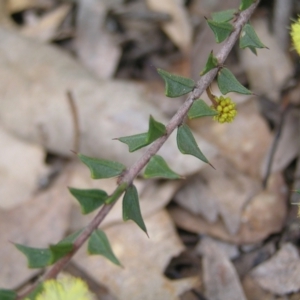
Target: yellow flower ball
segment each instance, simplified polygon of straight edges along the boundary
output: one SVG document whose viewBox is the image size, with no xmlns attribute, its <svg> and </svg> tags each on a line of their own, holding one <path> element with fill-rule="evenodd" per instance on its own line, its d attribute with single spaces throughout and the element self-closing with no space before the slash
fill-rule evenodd
<svg viewBox="0 0 300 300">
<path fill-rule="evenodd" d="M 292 40 L 292 42 L 293 46 L 300 56 L 300 18 L 299 16 L 298 20 L 291 25 L 291 29 L 290 33 Z"/>
<path fill-rule="evenodd" d="M 217 102 L 217 106 L 216 107 L 212 107 L 218 112 L 218 115 L 217 115 L 212 118 L 220 123 L 224 123 L 227 122 L 229 123 L 233 121 L 237 113 L 236 106 L 236 104 L 228 97 L 226 98 L 222 96 L 218 97 L 216 97 L 215 100 Z"/>
<path fill-rule="evenodd" d="M 54 279 L 48 280 L 43 283 L 43 291 L 36 296 L 35 300 L 93 300 L 94 298 L 93 294 L 88 290 L 88 286 L 84 281 L 79 278 L 77 278 L 70 276 L 64 276 L 57 280 Z"/>
</svg>

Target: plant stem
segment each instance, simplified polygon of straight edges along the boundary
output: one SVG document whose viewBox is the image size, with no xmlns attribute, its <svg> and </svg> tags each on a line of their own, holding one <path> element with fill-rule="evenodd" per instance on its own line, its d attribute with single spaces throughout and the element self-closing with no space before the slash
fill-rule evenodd
<svg viewBox="0 0 300 300">
<path fill-rule="evenodd" d="M 210 89 L 210 88 L 209 86 L 206 90 L 207 95 L 210 100 L 212 103 L 215 109 L 217 109 L 218 103 L 215 99 L 217 97 L 213 95 Z"/>
<path fill-rule="evenodd" d="M 203 75 L 197 83 L 195 88 L 167 125 L 166 128 L 166 134 L 155 141 L 144 153 L 124 174 L 119 182 L 119 185 L 113 194 L 117 191 L 120 185 L 125 184 L 129 186 L 142 169 L 146 166 L 152 156 L 156 154 L 171 134 L 183 121 L 188 111 L 195 100 L 199 98 L 212 82 L 217 74 L 219 68 L 216 68 Z M 114 199 L 115 201 L 109 204 L 105 204 L 94 218 L 75 241 L 73 250 L 60 260 L 53 265 L 47 273 L 42 277 L 41 281 L 56 277 L 60 271 L 64 268 L 74 255 L 86 241 L 94 230 L 100 225 L 103 220 L 113 207 L 117 199 Z M 238 38 L 243 26 L 246 24 L 253 13 L 259 2 L 258 0 L 246 10 L 239 13 L 239 15 L 234 24 L 234 30 L 224 43 L 224 45 L 216 56 L 220 65 L 224 64 L 226 59 Z M 26 291 L 21 294 L 19 294 L 17 300 L 21 300 L 32 291 L 34 290 L 38 283 L 37 283 Z"/>
</svg>

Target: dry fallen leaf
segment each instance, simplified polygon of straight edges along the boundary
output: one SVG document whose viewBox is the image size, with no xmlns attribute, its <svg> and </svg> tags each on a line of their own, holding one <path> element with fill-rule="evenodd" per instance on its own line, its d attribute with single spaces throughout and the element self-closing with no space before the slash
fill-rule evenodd
<svg viewBox="0 0 300 300">
<path fill-rule="evenodd" d="M 86 0 L 84 1 L 79 1 L 77 9 L 77 13 L 76 24 L 77 24 L 76 45 L 77 53 L 79 58 L 87 68 L 94 72 L 99 78 L 106 79 L 111 78 L 115 72 L 121 56 L 121 49 L 113 39 L 111 33 L 109 33 L 105 27 L 105 23 L 109 9 L 111 9 L 111 5 L 109 5 L 109 1 Z"/>
<path fill-rule="evenodd" d="M 85 249 L 81 249 L 78 255 L 74 257 L 73 261 L 96 281 L 108 287 L 111 293 L 119 300 L 137 300 L 141 299 L 146 300 L 152 300 L 179 299 L 179 295 L 192 288 L 198 284 L 198 280 L 194 278 L 175 280 L 168 279 L 163 275 L 164 270 L 172 257 L 178 255 L 184 248 L 177 236 L 172 222 L 166 211 L 162 210 L 144 220 L 149 234 L 149 239 L 136 225 L 131 222 L 123 224 L 118 224 L 107 227 L 105 231 L 110 241 L 112 248 L 124 267 L 120 268 L 100 256 L 86 256 Z"/>
<path fill-rule="evenodd" d="M 57 30 L 58 28 L 66 17 L 69 12 L 70 12 L 71 6 L 70 4 L 65 4 L 56 8 L 55 10 L 51 11 L 40 18 L 36 23 L 32 24 L 22 27 L 20 31 L 24 36 L 36 39 L 43 42 L 50 41 L 57 35 Z"/>
<path fill-rule="evenodd" d="M 276 251 L 275 243 L 271 241 L 263 245 L 255 245 L 256 247 L 255 248 L 245 252 L 240 255 L 234 262 L 235 267 L 237 272 L 241 278 L 245 277 L 246 274 L 252 269 L 264 261 L 270 258 Z M 249 245 L 252 246 L 254 245 Z"/>
<path fill-rule="evenodd" d="M 46 173 L 46 167 L 44 164 L 44 160 L 45 154 L 43 149 L 38 145 L 30 144 L 18 139 L 4 130 L 0 126 L 0 145 L 1 149 L 0 166 L 0 179 L 1 183 L 0 190 L 0 209 L 11 209 L 32 198 L 32 197 L 37 190 L 39 178 Z"/>
<path fill-rule="evenodd" d="M 299 152 L 299 148 L 300 144 L 299 139 L 299 115 L 295 110 L 291 110 L 287 112 L 285 117 L 282 129 L 280 136 L 272 162 L 271 172 L 276 172 L 284 170 L 292 160 L 296 157 Z M 270 149 L 266 156 L 264 161 L 262 165 L 262 174 L 266 174 L 266 169 L 269 158 L 273 150 L 270 146 Z"/>
<path fill-rule="evenodd" d="M 176 45 L 185 53 L 188 54 L 191 47 L 192 35 L 192 29 L 188 14 L 187 13 L 184 6 L 184 1 L 180 0 L 163 0 L 165 1 L 157 0 L 147 0 L 146 2 L 150 9 L 157 12 L 169 14 L 171 16 L 172 20 L 168 22 L 162 24 L 162 28 L 169 37 L 174 43 Z"/>
<path fill-rule="evenodd" d="M 299 291 L 300 289 L 300 263 L 298 250 L 292 243 L 286 243 L 281 248 L 272 258 L 253 269 L 250 274 L 253 279 L 264 289 L 278 295 L 283 295 Z"/>
<path fill-rule="evenodd" d="M 45 9 L 49 8 L 53 6 L 53 1 L 49 0 L 7 0 L 7 6 L 8 10 L 11 14 L 20 12 L 21 11 L 25 11 L 23 10 L 34 8 Z"/>
<path fill-rule="evenodd" d="M 225 299 L 236 300 L 246 300 L 244 293 L 237 274 L 232 264 L 227 256 L 222 250 L 218 248 L 217 244 L 213 242 L 209 239 L 205 239 L 202 244 L 202 248 L 203 258 L 202 257 L 203 265 L 203 277 L 205 288 L 205 294 L 209 300 L 221 300 Z"/>
<path fill-rule="evenodd" d="M 260 299 L 267 300 L 272 300 L 276 299 L 277 300 L 299 300 L 300 298 L 300 293 L 290 293 L 287 295 L 279 296 L 265 290 L 258 284 L 258 282 L 249 275 L 245 276 L 242 282 L 243 286 L 247 299 L 248 300 L 256 300 Z"/>
<path fill-rule="evenodd" d="M 248 300 L 255 300 L 259 299 L 268 300 L 274 300 L 274 296 L 273 294 L 262 289 L 258 284 L 252 277 L 248 275 L 243 279 L 242 283 L 247 299 Z M 276 296 L 276 300 L 278 299 Z"/>
<path fill-rule="evenodd" d="M 211 223 L 202 218 L 177 207 L 171 207 L 169 210 L 175 223 L 179 227 L 192 232 L 204 234 L 229 242 L 241 245 L 242 244 L 254 244 L 260 242 L 271 234 L 273 233 L 280 232 L 284 224 L 287 212 L 286 201 L 286 189 L 281 175 L 275 172 L 270 178 L 268 186 L 268 189 L 259 193 L 249 201 L 247 205 L 244 209 L 241 216 L 241 223 L 240 228 L 236 235 L 230 235 L 226 230 L 223 222 L 219 221 Z"/>
<path fill-rule="evenodd" d="M 13 21 L 11 19 L 9 14 L 8 5 L 7 1 L 0 1 L 0 22 L 1 26 L 9 27 L 14 27 Z"/>
<path fill-rule="evenodd" d="M 66 94 L 68 90 L 72 92 L 79 117 L 80 139 L 80 151 L 86 155 L 124 162 L 129 166 L 138 159 L 142 150 L 132 153 L 128 153 L 128 147 L 124 144 L 111 139 L 148 131 L 148 122 L 150 114 L 157 120 L 166 124 L 168 122 L 156 106 L 150 103 L 144 85 L 126 81 L 99 81 L 69 56 L 52 46 L 42 44 L 25 38 L 12 31 L 0 28 L 0 86 L 1 104 L 0 115 L 3 126 L 23 138 L 42 145 L 51 152 L 66 156 L 71 156 L 70 149 L 74 149 L 74 145 L 76 133 L 71 109 L 68 103 Z M 183 175 L 194 173 L 200 169 L 206 164 L 191 156 L 184 156 L 178 151 L 176 143 L 176 136 L 174 133 L 159 152 L 166 160 L 172 169 Z M 213 158 L 218 151 L 198 135 L 194 134 L 199 146 L 208 159 Z"/>
<path fill-rule="evenodd" d="M 218 171 L 208 167 L 202 170 L 175 195 L 175 201 L 182 206 L 194 214 L 199 214 L 205 219 L 210 222 L 215 222 L 220 213 L 227 229 L 230 234 L 232 235 L 236 234 L 239 229 L 241 220 L 241 213 L 247 202 L 259 191 L 260 187 L 259 182 L 243 174 L 234 168 L 229 162 L 222 158 L 212 160 L 212 162 Z"/>
<path fill-rule="evenodd" d="M 202 215 L 207 221 L 211 222 L 215 222 L 218 216 L 219 210 L 218 204 L 207 183 L 205 178 L 203 178 L 200 174 L 188 179 L 187 183 L 176 193 L 174 199 L 178 204 L 186 209 L 192 213 L 196 215 Z"/>
<path fill-rule="evenodd" d="M 233 244 L 228 243 L 212 238 L 208 236 L 203 236 L 195 248 L 196 253 L 200 255 L 205 255 L 205 248 L 207 243 L 209 243 L 209 245 L 215 245 L 215 247 L 217 247 L 219 251 L 222 251 L 225 256 L 231 260 L 236 258 L 240 255 L 239 250 L 237 246 Z"/>
<path fill-rule="evenodd" d="M 260 287 L 257 282 L 248 275 L 243 280 L 243 286 L 247 299 L 248 300 L 256 300 L 260 299 L 267 300 L 275 300 L 273 299 L 280 300 L 299 300 L 300 298 L 300 293 L 291 293 L 287 295 L 279 296 L 265 290 Z"/>
</svg>

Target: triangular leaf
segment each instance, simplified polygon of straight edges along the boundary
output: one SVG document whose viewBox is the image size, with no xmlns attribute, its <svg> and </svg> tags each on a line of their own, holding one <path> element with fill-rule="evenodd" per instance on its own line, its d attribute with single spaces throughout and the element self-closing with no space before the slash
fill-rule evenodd
<svg viewBox="0 0 300 300">
<path fill-rule="evenodd" d="M 247 48 L 245 47 L 260 48 L 266 48 L 266 47 L 259 39 L 254 29 L 250 24 L 246 24 L 243 28 L 240 35 L 239 43 L 239 47 L 242 49 Z"/>
<path fill-rule="evenodd" d="M 88 242 L 88 253 L 92 255 L 101 255 L 105 257 L 113 263 L 117 265 L 121 265 L 119 261 L 114 254 L 111 247 L 107 237 L 105 233 L 101 230 L 100 229 L 96 229 L 91 235 Z"/>
<path fill-rule="evenodd" d="M 34 248 L 26 246 L 19 244 L 15 244 L 16 248 L 20 251 L 26 256 L 28 263 L 28 268 L 42 268 L 52 264 L 73 250 L 73 244 L 76 239 L 83 230 L 79 230 L 74 233 L 68 236 L 56 244 L 48 246 L 50 248 Z"/>
<path fill-rule="evenodd" d="M 233 19 L 234 15 L 236 12 L 236 10 L 234 9 L 230 9 L 228 10 L 217 12 L 215 12 L 211 14 L 212 20 L 219 23 L 226 22 L 227 22 Z"/>
<path fill-rule="evenodd" d="M 53 264 L 60 259 L 73 250 L 73 243 L 57 243 L 59 244 L 51 245 L 49 247 L 51 254 L 51 258 L 49 262 L 50 265 Z"/>
<path fill-rule="evenodd" d="M 195 86 L 195 82 L 191 79 L 169 73 L 161 69 L 157 69 L 158 72 L 165 82 L 165 95 L 172 98 L 181 96 L 190 92 L 194 89 Z"/>
<path fill-rule="evenodd" d="M 70 253 L 73 249 L 74 242 L 78 236 L 79 236 L 82 231 L 82 229 L 81 229 L 66 237 L 62 240 L 56 244 L 48 246 L 51 253 L 51 258 L 49 263 L 50 265 L 53 264 L 61 258 L 65 256 L 66 254 Z"/>
<path fill-rule="evenodd" d="M 118 138 L 119 141 L 124 143 L 128 145 L 129 151 L 129 152 L 133 152 L 148 145 L 149 144 L 147 140 L 148 134 L 149 133 L 140 133 L 142 134 L 137 134 L 135 135 Z"/>
<path fill-rule="evenodd" d="M 189 119 L 193 119 L 208 116 L 214 116 L 218 114 L 218 112 L 210 107 L 201 99 L 196 99 L 198 100 L 195 100 L 188 112 L 188 117 Z"/>
<path fill-rule="evenodd" d="M 135 186 L 131 184 L 127 189 L 123 198 L 123 221 L 132 220 L 147 234 L 147 230 L 145 225 L 141 214 L 139 202 L 138 193 Z"/>
<path fill-rule="evenodd" d="M 192 133 L 190 129 L 187 125 L 184 124 L 178 127 L 177 136 L 177 144 L 178 148 L 181 153 L 186 154 L 192 155 L 209 164 L 210 164 L 206 157 L 203 154 L 199 148 Z"/>
<path fill-rule="evenodd" d="M 211 70 L 217 67 L 218 66 L 218 62 L 217 58 L 213 55 L 213 51 L 211 51 L 205 66 L 203 70 L 201 71 L 200 75 L 202 76 Z"/>
<path fill-rule="evenodd" d="M 157 122 L 150 114 L 149 123 L 149 127 L 147 139 L 148 142 L 151 143 L 166 133 L 166 129 L 165 125 L 159 122 Z"/>
<path fill-rule="evenodd" d="M 171 170 L 165 161 L 162 157 L 158 155 L 154 155 L 150 160 L 145 169 L 144 176 L 146 178 L 152 178 L 156 177 L 170 179 L 179 179 L 182 177 L 179 175 Z"/>
<path fill-rule="evenodd" d="M 0 300 L 13 300 L 17 299 L 17 293 L 15 291 L 11 290 L 4 289 L 0 289 Z"/>
<path fill-rule="evenodd" d="M 51 257 L 51 253 L 49 249 L 45 248 L 35 248 L 29 247 L 19 244 L 15 244 L 16 248 L 20 251 L 26 256 L 29 268 L 43 268 L 50 264 Z"/>
<path fill-rule="evenodd" d="M 58 243 L 54 245 L 50 245 L 49 250 L 50 248 L 51 256 L 50 263 L 48 264 L 52 264 L 54 263 L 64 256 L 69 253 L 73 250 L 73 246 L 75 241 L 80 234 L 84 230 L 82 229 L 79 230 L 69 235 L 62 240 L 58 242 Z"/>
<path fill-rule="evenodd" d="M 226 68 L 222 68 L 219 72 L 217 78 L 217 80 L 218 86 L 223 95 L 224 95 L 230 92 L 236 92 L 242 94 L 248 94 L 248 95 L 252 94 L 252 92 L 239 83 L 235 76 L 231 73 L 231 71 Z"/>
<path fill-rule="evenodd" d="M 125 137 L 118 138 L 118 140 L 128 145 L 129 149 L 129 152 L 132 152 L 144 147 L 150 144 L 157 139 L 166 133 L 166 129 L 163 123 L 157 122 L 150 114 L 149 121 L 149 128 L 147 133 L 143 133 Z"/>
<path fill-rule="evenodd" d="M 82 154 L 78 154 L 80 160 L 86 165 L 87 165 L 90 170 L 92 179 L 95 179 L 108 178 L 117 176 L 121 174 L 126 168 L 125 166 L 115 161 L 106 160 L 102 159 L 98 159 L 86 156 Z"/>
<path fill-rule="evenodd" d="M 69 190 L 72 195 L 77 199 L 81 207 L 81 210 L 82 214 L 87 214 L 95 210 L 105 203 L 105 199 L 106 200 L 108 196 L 106 192 L 102 190 L 98 189 L 79 189 L 71 188 L 70 186 Z"/>
<path fill-rule="evenodd" d="M 257 56 L 257 52 L 255 47 L 250 46 L 248 47 L 253 54 Z"/>
<path fill-rule="evenodd" d="M 223 42 L 231 33 L 234 29 L 233 25 L 227 22 L 221 22 L 223 23 L 216 22 L 212 20 L 207 20 L 208 24 L 214 33 L 216 42 L 219 43 Z"/>
<path fill-rule="evenodd" d="M 245 10 L 251 6 L 255 1 L 256 0 L 241 0 L 241 4 L 240 4 L 239 8 L 241 11 Z"/>
<path fill-rule="evenodd" d="M 64 238 L 64 239 L 57 243 L 57 245 L 66 244 L 73 244 L 77 238 L 82 232 L 85 229 L 80 229 Z"/>
</svg>

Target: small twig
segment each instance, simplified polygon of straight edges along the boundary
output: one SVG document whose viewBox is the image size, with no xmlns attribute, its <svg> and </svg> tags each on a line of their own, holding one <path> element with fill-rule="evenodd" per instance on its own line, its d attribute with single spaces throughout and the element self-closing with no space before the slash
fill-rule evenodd
<svg viewBox="0 0 300 300">
<path fill-rule="evenodd" d="M 74 98 L 73 93 L 72 95 L 71 91 L 67 91 L 67 97 L 70 108 L 71 113 L 73 121 L 74 131 L 74 138 L 73 151 L 77 153 L 80 149 L 80 130 L 79 121 L 78 112 Z"/>
<path fill-rule="evenodd" d="M 207 95 L 208 97 L 211 101 L 214 107 L 217 108 L 218 104 L 217 100 L 216 102 L 216 98 L 212 93 L 210 88 L 209 86 L 206 90 Z"/>
<path fill-rule="evenodd" d="M 293 0 L 275 0 L 274 3 L 274 12 L 273 23 L 274 33 L 277 39 L 278 45 L 280 46 L 282 50 L 286 51 L 289 45 L 289 30 L 286 29 L 289 27 L 293 6 Z"/>
<path fill-rule="evenodd" d="M 212 82 L 217 74 L 218 70 L 217 67 L 200 78 L 194 90 L 168 123 L 166 127 L 166 134 L 155 141 L 133 165 L 125 172 L 120 181 L 119 185 L 123 184 L 130 185 L 134 179 L 149 161 L 152 156 L 156 154 L 171 134 L 183 121 L 188 111 L 195 100 L 199 98 Z M 63 269 L 88 238 L 94 230 L 98 227 L 114 205 L 116 201 L 112 203 L 104 205 L 100 210 L 96 216 L 78 237 L 74 243 L 74 247 L 72 251 L 52 266 L 52 268 L 42 277 L 42 281 L 45 280 L 56 277 L 59 272 Z M 246 10 L 240 13 L 234 24 L 234 30 L 225 42 L 222 48 L 216 57 L 220 65 L 224 64 L 226 59 L 238 38 L 242 28 L 248 21 L 260 1 L 258 0 Z M 27 295 L 28 295 L 28 290 L 27 292 L 19 295 L 18 299 L 21 299 Z M 31 288 L 31 292 L 35 288 L 38 283 L 37 283 Z M 113 195 L 118 191 L 118 186 L 113 194 Z"/>
<path fill-rule="evenodd" d="M 270 153 L 268 157 L 266 172 L 264 176 L 263 183 L 262 182 L 263 189 L 265 189 L 267 185 L 268 180 L 270 176 L 274 158 L 278 145 L 281 135 L 284 124 L 285 118 L 289 108 L 289 106 L 287 103 L 287 98 L 285 98 L 281 107 L 280 112 L 281 112 L 279 122 L 276 128 L 276 129 L 273 141 L 270 149 Z"/>
</svg>

